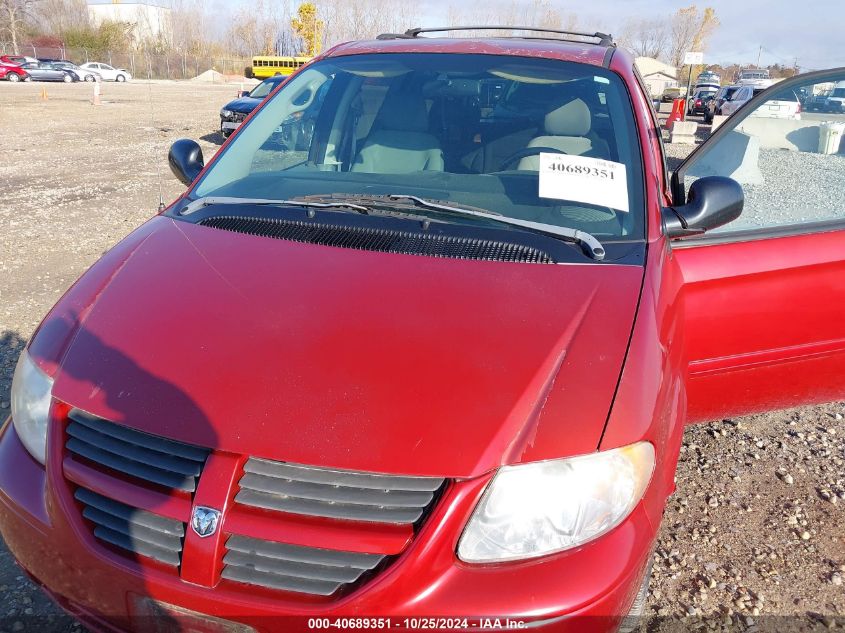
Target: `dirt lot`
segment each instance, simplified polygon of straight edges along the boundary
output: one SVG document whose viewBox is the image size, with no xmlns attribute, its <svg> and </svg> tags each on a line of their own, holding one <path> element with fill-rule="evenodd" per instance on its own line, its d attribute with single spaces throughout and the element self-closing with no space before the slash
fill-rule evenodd
<svg viewBox="0 0 845 633">
<path fill-rule="evenodd" d="M 669 503 L 655 557 L 654 576 L 645 625 L 651 631 L 701 629 L 810 630 L 845 626 L 845 402 L 699 425 L 688 430 L 677 475 L 678 492 Z M 160 191 L 167 202 L 183 189 L 166 167 L 166 152 L 176 137 L 198 138 L 208 159 L 222 140 L 216 132 L 218 110 L 239 87 L 165 83 L 105 84 L 102 107 L 90 106 L 91 85 L 11 84 L 0 83 L 0 349 L 0 416 L 8 413 L 10 384 L 17 355 L 44 313 L 98 256 L 157 210 Z M 43 630 L 66 631 L 76 627 L 28 582 L 4 549 L 0 548 L 0 631 Z M 687 150 L 674 147 L 669 150 L 676 158 Z M 46 86 L 48 100 L 39 96 Z"/>
</svg>

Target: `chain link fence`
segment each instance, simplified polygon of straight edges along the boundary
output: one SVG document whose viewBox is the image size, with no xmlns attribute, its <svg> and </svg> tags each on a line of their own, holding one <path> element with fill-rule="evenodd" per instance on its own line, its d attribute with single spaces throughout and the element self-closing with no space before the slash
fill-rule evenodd
<svg viewBox="0 0 845 633">
<path fill-rule="evenodd" d="M 194 78 L 209 70 L 213 70 L 227 76 L 236 77 L 244 77 L 245 68 L 251 65 L 251 59 L 240 57 L 228 57 L 196 56 L 178 53 L 156 54 L 145 51 L 114 52 L 110 51 L 93 51 L 85 48 L 43 47 L 27 45 L 18 47 L 20 55 L 30 56 L 39 59 L 57 59 L 66 60 L 78 64 L 93 62 L 105 63 L 116 68 L 126 69 L 134 77 L 140 78 L 181 80 Z M 0 54 L 12 54 L 11 43 L 0 42 Z"/>
</svg>

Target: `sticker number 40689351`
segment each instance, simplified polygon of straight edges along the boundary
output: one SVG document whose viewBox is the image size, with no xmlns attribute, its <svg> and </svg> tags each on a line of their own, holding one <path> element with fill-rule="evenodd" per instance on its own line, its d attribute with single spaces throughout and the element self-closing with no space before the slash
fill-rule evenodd
<svg viewBox="0 0 845 633">
<path fill-rule="evenodd" d="M 545 198 L 558 199 L 608 207 L 619 211 L 628 212 L 629 208 L 626 169 L 625 164 L 582 156 L 547 153 L 540 153 L 539 172 L 539 196 Z"/>
</svg>

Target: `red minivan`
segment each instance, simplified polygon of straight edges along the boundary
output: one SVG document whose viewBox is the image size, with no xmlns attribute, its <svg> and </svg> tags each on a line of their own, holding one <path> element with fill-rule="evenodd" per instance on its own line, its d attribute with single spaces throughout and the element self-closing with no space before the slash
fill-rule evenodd
<svg viewBox="0 0 845 633">
<path fill-rule="evenodd" d="M 20 357 L 12 388 L 12 414 L 0 433 L 0 530 L 22 568 L 67 610 L 94 630 L 311 631 L 328 628 L 527 628 L 606 631 L 629 626 L 644 604 L 654 543 L 673 480 L 685 423 L 842 397 L 845 378 L 845 157 L 842 149 L 806 141 L 827 134 L 826 121 L 781 122 L 754 114 L 779 92 L 845 80 L 845 68 L 783 81 L 742 108 L 669 177 L 658 123 L 631 57 L 604 36 L 542 31 L 520 37 L 454 38 L 419 29 L 335 47 L 297 72 L 255 110 L 206 167 L 194 141 L 177 140 L 170 152 L 170 167 L 189 188 L 174 204 L 125 238 L 87 271 L 48 314 Z"/>
</svg>

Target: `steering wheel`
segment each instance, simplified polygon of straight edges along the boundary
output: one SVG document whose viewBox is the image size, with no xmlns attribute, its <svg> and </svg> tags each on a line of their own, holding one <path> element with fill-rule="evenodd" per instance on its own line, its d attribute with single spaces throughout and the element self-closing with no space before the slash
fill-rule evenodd
<svg viewBox="0 0 845 633">
<path fill-rule="evenodd" d="M 499 168 L 499 171 L 505 171 L 505 168 L 520 159 L 542 153 L 553 153 L 566 155 L 568 153 L 555 148 L 536 146 L 538 147 L 532 147 L 524 148 L 512 154 L 502 161 Z"/>
</svg>

